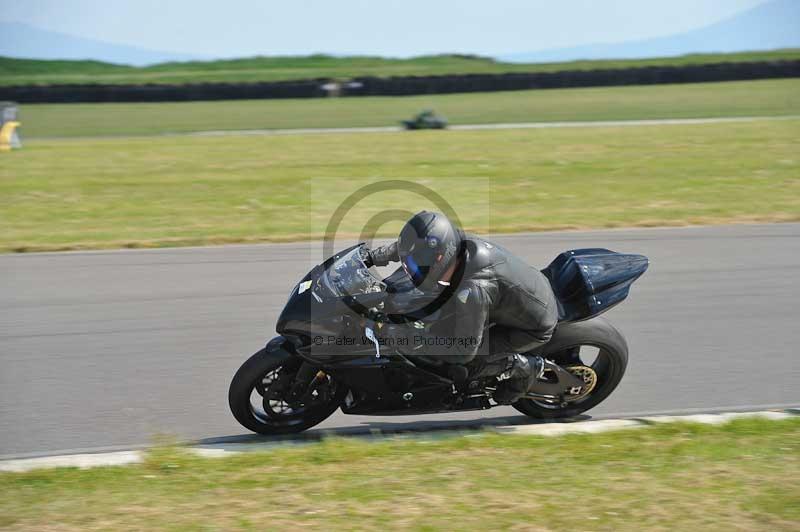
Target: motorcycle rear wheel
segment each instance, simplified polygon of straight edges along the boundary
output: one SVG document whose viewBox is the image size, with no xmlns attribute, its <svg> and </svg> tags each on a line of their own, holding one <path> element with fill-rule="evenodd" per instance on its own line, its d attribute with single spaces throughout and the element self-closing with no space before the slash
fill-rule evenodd
<svg viewBox="0 0 800 532">
<path fill-rule="evenodd" d="M 599 317 L 587 321 L 562 324 L 557 330 L 552 340 L 534 353 L 565 367 L 577 365 L 585 365 L 592 368 L 597 376 L 597 382 L 591 392 L 575 401 L 567 401 L 566 404 L 550 403 L 536 399 L 523 398 L 512 405 L 519 411 L 531 417 L 539 419 L 553 419 L 574 417 L 596 406 L 610 395 L 620 382 L 626 370 L 628 359 L 628 347 L 623 335 L 605 318 Z M 596 358 L 593 362 L 584 364 L 580 357 L 581 347 L 589 347 L 598 349 Z"/>
<path fill-rule="evenodd" d="M 297 371 L 300 362 L 281 349 L 268 351 L 264 348 L 252 355 L 236 372 L 229 389 L 229 405 L 232 413 L 240 424 L 251 431 L 265 435 L 276 435 L 298 433 L 313 427 L 326 419 L 338 409 L 347 392 L 346 388 L 331 381 L 334 388 L 328 401 L 310 404 L 294 409 L 280 399 L 270 400 L 265 398 L 271 385 L 281 371 Z M 261 402 L 261 408 L 254 404 L 254 397 L 256 402 Z"/>
</svg>

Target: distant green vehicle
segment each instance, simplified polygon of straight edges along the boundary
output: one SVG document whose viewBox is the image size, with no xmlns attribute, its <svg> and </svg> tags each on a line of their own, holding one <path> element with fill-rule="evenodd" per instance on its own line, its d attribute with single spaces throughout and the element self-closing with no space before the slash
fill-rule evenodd
<svg viewBox="0 0 800 532">
<path fill-rule="evenodd" d="M 443 117 L 438 116 L 431 110 L 424 110 L 411 120 L 406 120 L 402 121 L 403 126 L 408 130 L 433 129 L 445 129 L 448 124 L 447 120 Z"/>
</svg>

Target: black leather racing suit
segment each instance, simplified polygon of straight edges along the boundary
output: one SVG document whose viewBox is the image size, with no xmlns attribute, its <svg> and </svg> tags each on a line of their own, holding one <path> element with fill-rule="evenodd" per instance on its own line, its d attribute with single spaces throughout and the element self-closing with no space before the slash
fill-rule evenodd
<svg viewBox="0 0 800 532">
<path fill-rule="evenodd" d="M 415 333 L 416 354 L 439 358 L 451 364 L 468 364 L 478 355 L 496 355 L 526 352 L 550 340 L 558 319 L 557 303 L 548 279 L 539 271 L 500 246 L 472 235 L 465 235 L 466 252 L 449 285 L 440 288 L 447 293 L 438 320 L 421 336 Z M 373 264 L 379 267 L 398 260 L 397 247 L 395 243 L 370 251 Z"/>
</svg>

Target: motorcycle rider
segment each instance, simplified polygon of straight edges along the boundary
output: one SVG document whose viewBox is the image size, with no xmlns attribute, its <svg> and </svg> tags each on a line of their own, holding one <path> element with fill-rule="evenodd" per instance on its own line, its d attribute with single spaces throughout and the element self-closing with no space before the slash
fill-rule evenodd
<svg viewBox="0 0 800 532">
<path fill-rule="evenodd" d="M 542 273 L 503 248 L 478 237 L 464 233 L 443 214 L 423 211 L 413 216 L 404 226 L 396 242 L 369 251 L 368 262 L 376 266 L 384 266 L 391 262 L 399 262 L 416 288 L 429 295 L 442 296 L 441 317 L 425 335 L 432 337 L 452 334 L 453 342 L 420 342 L 413 354 L 434 358 L 450 365 L 450 375 L 460 375 L 462 379 L 481 366 L 481 359 L 470 365 L 478 355 L 506 361 L 504 376 L 493 397 L 499 404 L 511 404 L 521 398 L 542 373 L 543 361 L 540 357 L 530 357 L 521 355 L 550 340 L 558 318 L 556 298 L 548 280 Z M 409 332 L 408 327 L 389 326 L 384 334 L 399 337 Z M 490 328 L 488 341 L 482 336 Z"/>
</svg>

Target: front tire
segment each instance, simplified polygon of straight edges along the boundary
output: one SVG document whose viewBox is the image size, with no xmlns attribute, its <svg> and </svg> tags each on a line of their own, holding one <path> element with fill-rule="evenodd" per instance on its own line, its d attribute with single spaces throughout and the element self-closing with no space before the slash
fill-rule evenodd
<svg viewBox="0 0 800 532">
<path fill-rule="evenodd" d="M 562 366 L 581 365 L 580 347 L 598 348 L 597 358 L 590 365 L 597 375 L 597 384 L 589 394 L 574 402 L 568 402 L 564 405 L 552 404 L 533 399 L 522 399 L 513 404 L 514 408 L 531 417 L 539 419 L 553 419 L 574 417 L 596 406 L 611 394 L 620 382 L 626 370 L 628 359 L 628 347 L 623 335 L 605 318 L 599 317 L 586 321 L 562 324 L 557 330 L 552 340 L 531 354 L 537 354 Z"/>
<path fill-rule="evenodd" d="M 297 371 L 302 362 L 281 348 L 274 349 L 269 346 L 255 353 L 241 366 L 234 376 L 229 389 L 229 404 L 232 414 L 241 425 L 254 432 L 266 435 L 288 434 L 301 432 L 318 424 L 334 413 L 339 407 L 346 393 L 344 386 L 337 386 L 328 401 L 317 404 L 310 404 L 296 410 L 289 407 L 283 411 L 278 411 L 269 404 L 277 402 L 265 399 L 272 379 L 283 371 Z M 260 410 L 253 400 L 254 397 L 263 404 Z"/>
</svg>

